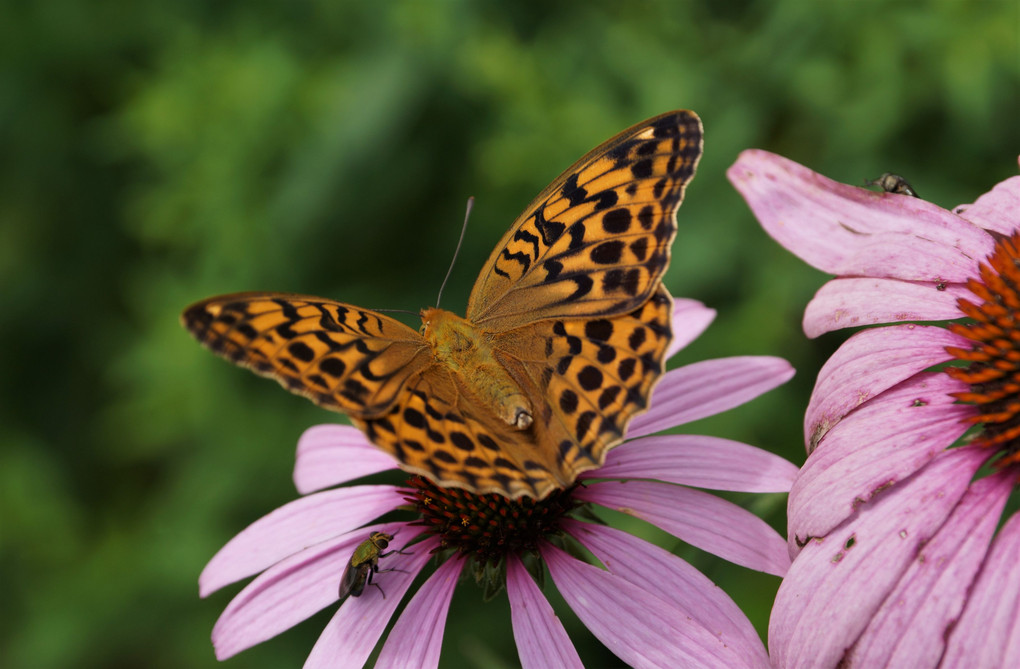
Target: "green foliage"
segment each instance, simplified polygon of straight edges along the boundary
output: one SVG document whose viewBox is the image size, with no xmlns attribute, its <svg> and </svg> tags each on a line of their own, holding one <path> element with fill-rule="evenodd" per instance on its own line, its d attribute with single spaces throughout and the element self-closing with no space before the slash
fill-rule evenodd
<svg viewBox="0 0 1020 669">
<path fill-rule="evenodd" d="M 477 196 L 470 229 L 444 303 L 458 311 L 493 244 L 529 200 L 576 157 L 630 124 L 675 107 L 694 108 L 706 124 L 706 153 L 680 213 L 680 230 L 667 283 L 674 294 L 701 299 L 720 312 L 710 334 L 681 354 L 681 362 L 726 355 L 771 354 L 789 358 L 800 372 L 787 387 L 695 429 L 754 443 L 802 461 L 801 419 L 817 368 L 842 337 L 806 342 L 798 326 L 804 305 L 824 279 L 767 239 L 724 176 L 741 149 L 759 147 L 782 153 L 836 179 L 856 184 L 890 170 L 906 176 L 922 196 L 946 207 L 969 201 L 1017 170 L 1020 22 L 1015 1 L 901 3 L 768 1 L 495 3 L 395 1 L 390 3 L 303 2 L 50 2 L 6 3 L 0 53 L 0 323 L 3 445 L 0 451 L 0 665 L 10 667 L 215 666 L 208 634 L 234 589 L 198 600 L 197 574 L 216 550 L 245 525 L 295 496 L 290 480 L 294 444 L 304 427 L 337 418 L 217 360 L 189 339 L 176 320 L 184 305 L 212 294 L 249 288 L 317 293 L 370 307 L 415 309 L 432 303 L 455 244 L 465 200 Z M 517 664 L 505 603 L 459 592 L 442 653 L 446 666 Z M 680 546 L 675 548 L 728 590 L 763 632 L 776 581 Z M 225 666 L 298 666 L 331 613 L 327 612 Z M 613 661 L 553 593 L 553 601 L 585 659 L 595 665 Z M 755 508 L 783 527 L 782 500 Z M 501 621 L 496 634 L 479 620 Z"/>
</svg>

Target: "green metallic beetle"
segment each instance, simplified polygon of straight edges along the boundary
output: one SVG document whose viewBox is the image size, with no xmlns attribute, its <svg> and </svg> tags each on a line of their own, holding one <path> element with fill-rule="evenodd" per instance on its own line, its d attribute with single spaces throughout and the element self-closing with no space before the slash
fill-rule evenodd
<svg viewBox="0 0 1020 669">
<path fill-rule="evenodd" d="M 385 599 L 385 594 L 380 586 L 372 581 L 373 573 L 380 573 L 378 566 L 379 559 L 395 553 L 404 554 L 402 550 L 394 550 L 383 552 L 393 539 L 393 535 L 381 532 L 373 532 L 367 539 L 357 546 L 344 570 L 339 587 L 339 600 L 342 604 L 348 596 L 358 597 L 362 594 L 366 585 L 373 585 L 378 588 Z M 387 569 L 381 571 L 402 571 L 393 569 Z"/>
</svg>

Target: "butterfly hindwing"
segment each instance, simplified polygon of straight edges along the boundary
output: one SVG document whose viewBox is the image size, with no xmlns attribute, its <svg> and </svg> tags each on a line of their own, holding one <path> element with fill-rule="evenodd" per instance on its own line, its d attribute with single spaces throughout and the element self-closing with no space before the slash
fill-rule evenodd
<svg viewBox="0 0 1020 669">
<path fill-rule="evenodd" d="M 327 408 L 365 417 L 385 413 L 403 391 L 406 380 L 427 364 L 427 346 L 418 333 L 398 321 L 376 312 L 320 298 L 279 293 L 240 293 L 208 299 L 191 306 L 182 315 L 182 323 L 201 343 L 220 356 L 279 382 L 283 386 Z"/>
<path fill-rule="evenodd" d="M 496 418 L 483 406 L 478 405 L 455 376 L 436 364 L 408 382 L 407 390 L 385 416 L 355 423 L 364 430 L 371 440 L 400 461 L 404 469 L 425 476 L 446 486 L 461 487 L 481 494 L 495 492 L 514 498 L 526 495 L 540 498 L 553 489 L 568 485 L 572 480 L 560 479 L 558 461 L 544 439 L 537 438 L 534 430 L 517 431 Z"/>
<path fill-rule="evenodd" d="M 611 316 L 630 312 L 645 302 L 657 288 L 669 261 L 670 247 L 676 231 L 676 212 L 702 152 L 702 130 L 699 118 L 691 111 L 675 111 L 651 119 L 629 129 L 590 152 L 560 176 L 533 201 L 498 244 L 480 274 L 470 297 L 467 316 L 484 331 L 499 332 L 515 328 L 526 322 L 552 318 Z"/>
<path fill-rule="evenodd" d="M 505 352 L 507 367 L 528 378 L 540 390 L 536 394 L 544 403 L 540 433 L 557 456 L 556 479 L 573 481 L 580 472 L 600 467 L 608 450 L 622 440 L 630 420 L 646 408 L 652 389 L 664 370 L 665 352 L 672 338 L 671 317 L 673 300 L 661 285 L 644 304 L 630 313 L 610 318 L 547 320 L 499 335 L 500 349 Z"/>
</svg>

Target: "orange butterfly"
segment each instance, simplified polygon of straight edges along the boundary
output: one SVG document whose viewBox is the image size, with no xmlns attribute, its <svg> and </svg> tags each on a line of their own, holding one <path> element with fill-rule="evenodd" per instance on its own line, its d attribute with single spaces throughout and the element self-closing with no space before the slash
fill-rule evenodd
<svg viewBox="0 0 1020 669">
<path fill-rule="evenodd" d="M 673 111 L 637 124 L 588 153 L 539 194 L 504 235 L 482 270 L 469 299 L 466 319 L 439 308 L 423 309 L 421 334 L 387 315 L 322 298 L 281 293 L 241 293 L 210 298 L 185 309 L 182 323 L 200 342 L 224 358 L 270 378 L 326 408 L 346 413 L 370 440 L 397 459 L 403 469 L 427 477 L 440 486 L 458 486 L 473 492 L 542 498 L 555 489 L 570 486 L 580 473 L 601 466 L 608 450 L 621 441 L 630 418 L 645 409 L 653 386 L 663 372 L 664 355 L 671 336 L 671 297 L 662 284 L 676 230 L 676 213 L 702 152 L 702 125 L 693 111 Z"/>
</svg>

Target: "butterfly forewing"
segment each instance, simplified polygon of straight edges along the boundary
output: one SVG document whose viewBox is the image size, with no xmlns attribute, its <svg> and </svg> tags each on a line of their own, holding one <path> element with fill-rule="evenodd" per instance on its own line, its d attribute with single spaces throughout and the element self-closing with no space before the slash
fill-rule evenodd
<svg viewBox="0 0 1020 669">
<path fill-rule="evenodd" d="M 279 293 L 239 293 L 208 299 L 191 306 L 182 315 L 183 324 L 201 343 L 224 358 L 278 381 L 281 385 L 327 408 L 362 417 L 374 416 L 387 411 L 403 390 L 407 379 L 428 365 L 428 348 L 419 334 L 402 323 L 379 313 L 319 298 Z"/>
<path fill-rule="evenodd" d="M 544 190 L 506 233 L 483 268 L 469 300 L 468 318 L 485 331 L 498 332 L 512 329 L 526 322 L 552 318 L 619 315 L 634 310 L 653 294 L 669 264 L 670 246 L 676 231 L 676 212 L 702 152 L 701 120 L 691 111 L 676 111 L 656 117 L 627 130 L 590 152 Z"/>
</svg>

